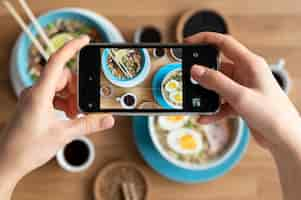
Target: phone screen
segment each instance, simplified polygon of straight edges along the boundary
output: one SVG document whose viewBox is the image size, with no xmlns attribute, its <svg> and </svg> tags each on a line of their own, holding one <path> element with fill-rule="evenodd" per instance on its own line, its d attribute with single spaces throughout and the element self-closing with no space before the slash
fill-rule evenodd
<svg viewBox="0 0 301 200">
<path fill-rule="evenodd" d="M 168 45 L 169 46 L 157 45 L 153 46 L 149 45 L 91 45 L 89 49 L 89 60 L 82 58 L 84 53 L 80 53 L 80 60 L 79 64 L 80 71 L 84 71 L 91 77 L 93 83 L 98 82 L 92 87 L 97 87 L 98 95 L 89 94 L 93 96 L 86 104 L 94 108 L 98 105 L 98 111 L 111 112 L 199 112 L 211 113 L 217 110 L 219 103 L 219 98 L 217 94 L 213 92 L 201 87 L 196 81 L 191 78 L 190 69 L 193 64 L 201 64 L 212 68 L 217 69 L 218 65 L 217 58 L 218 53 L 216 48 L 205 45 L 200 46 Z M 85 69 L 91 67 L 91 63 L 94 63 L 92 68 L 96 70 L 81 70 L 81 65 L 85 65 Z M 88 86 L 83 89 L 88 91 L 90 86 Z M 93 58 L 96 62 L 91 62 Z M 81 61 L 86 60 L 85 64 Z M 97 101 L 95 96 L 98 97 Z"/>
</svg>

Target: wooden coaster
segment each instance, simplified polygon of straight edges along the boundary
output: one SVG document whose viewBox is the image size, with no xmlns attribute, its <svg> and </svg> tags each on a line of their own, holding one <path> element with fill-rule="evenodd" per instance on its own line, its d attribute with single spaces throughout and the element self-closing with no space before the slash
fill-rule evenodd
<svg viewBox="0 0 301 200">
<path fill-rule="evenodd" d="M 199 32 L 209 31 L 212 32 L 224 33 L 224 34 L 228 33 L 228 27 L 223 17 L 216 12 L 211 10 L 192 9 L 184 13 L 180 18 L 177 25 L 176 30 L 176 38 L 177 42 L 182 43 L 184 38 L 192 35 Z"/>
<path fill-rule="evenodd" d="M 96 178 L 94 184 L 94 196 L 96 200 L 122 200 L 126 199 L 122 188 L 124 183 L 128 183 L 135 187 L 135 200 L 147 200 L 148 186 L 146 177 L 143 173 L 134 163 L 123 161 L 117 161 L 107 165 L 102 169 L 101 169 Z"/>
</svg>

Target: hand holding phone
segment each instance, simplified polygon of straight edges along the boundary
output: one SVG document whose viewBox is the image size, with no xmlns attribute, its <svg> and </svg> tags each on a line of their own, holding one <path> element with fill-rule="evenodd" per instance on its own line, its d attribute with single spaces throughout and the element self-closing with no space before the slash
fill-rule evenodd
<svg viewBox="0 0 301 200">
<path fill-rule="evenodd" d="M 79 108 L 84 112 L 108 112 L 118 114 L 159 114 L 163 113 L 196 114 L 209 114 L 217 112 L 220 104 L 219 96 L 214 92 L 201 87 L 197 82 L 192 79 L 190 74 L 191 68 L 194 64 L 199 64 L 217 70 L 219 65 L 219 56 L 218 51 L 214 46 L 206 45 L 177 45 L 145 44 L 141 45 L 119 44 L 93 44 L 85 47 L 80 51 L 79 58 L 79 86 L 78 95 Z"/>
</svg>

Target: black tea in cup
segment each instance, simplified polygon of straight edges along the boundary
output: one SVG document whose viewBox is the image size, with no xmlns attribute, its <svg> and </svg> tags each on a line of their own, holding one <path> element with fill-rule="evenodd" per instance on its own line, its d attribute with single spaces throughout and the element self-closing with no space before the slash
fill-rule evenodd
<svg viewBox="0 0 301 200">
<path fill-rule="evenodd" d="M 89 149 L 87 145 L 87 144 L 80 140 L 75 140 L 65 146 L 64 155 L 66 160 L 70 165 L 75 166 L 80 166 L 86 163 L 88 160 L 90 153 Z"/>
<path fill-rule="evenodd" d="M 164 48 L 155 48 L 154 51 L 154 53 L 153 53 L 155 57 L 160 58 L 164 56 L 165 55 L 165 51 Z"/>
<path fill-rule="evenodd" d="M 135 103 L 135 97 L 131 95 L 126 95 L 124 98 L 124 103 L 128 106 L 133 106 Z"/>
</svg>

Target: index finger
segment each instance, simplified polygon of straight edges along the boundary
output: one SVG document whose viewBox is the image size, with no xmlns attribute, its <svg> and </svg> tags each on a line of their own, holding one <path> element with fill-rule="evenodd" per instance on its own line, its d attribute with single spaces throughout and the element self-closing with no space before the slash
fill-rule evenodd
<svg viewBox="0 0 301 200">
<path fill-rule="evenodd" d="M 187 38 L 185 38 L 185 42 L 190 43 L 200 43 L 211 44 L 216 46 L 223 52 L 225 56 L 229 58 L 234 62 L 240 64 L 245 65 L 245 63 L 251 63 L 254 58 L 254 54 L 250 51 L 243 45 L 231 36 L 223 34 L 212 32 L 203 32 L 196 34 Z"/>
<path fill-rule="evenodd" d="M 62 73 L 63 73 L 63 69 L 67 62 L 83 47 L 89 43 L 89 37 L 87 36 L 82 36 L 69 42 L 63 47 L 54 54 L 51 57 L 42 74 L 38 83 L 38 87 L 39 86 L 45 87 L 49 94 L 55 94 L 55 92 L 57 85 Z"/>
</svg>

